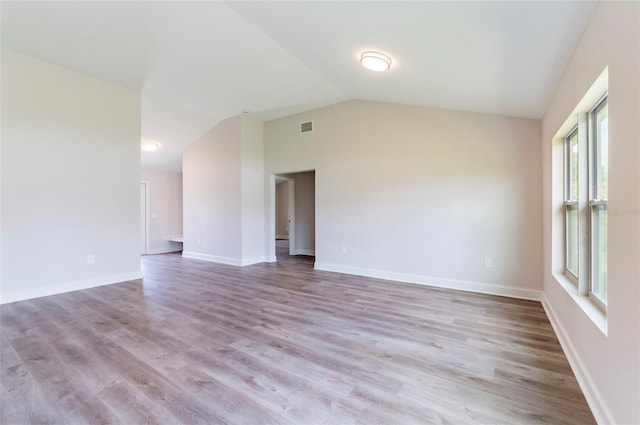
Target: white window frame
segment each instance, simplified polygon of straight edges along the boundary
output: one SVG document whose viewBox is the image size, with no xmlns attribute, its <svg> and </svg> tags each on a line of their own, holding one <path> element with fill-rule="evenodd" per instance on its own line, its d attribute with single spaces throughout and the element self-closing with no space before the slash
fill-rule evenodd
<svg viewBox="0 0 640 425">
<path fill-rule="evenodd" d="M 588 296 L 593 303 L 605 312 L 607 308 L 607 302 L 593 292 L 595 269 L 595 252 L 596 248 L 594 244 L 594 216 L 598 210 L 603 208 L 608 211 L 608 200 L 602 198 L 599 192 L 600 186 L 600 170 L 598 169 L 600 153 L 598 149 L 598 129 L 597 116 L 598 112 L 608 105 L 608 93 L 605 93 L 589 111 L 589 136 L 588 140 L 589 148 L 589 164 L 588 168 L 589 178 L 589 200 L 588 204 L 589 211 L 588 215 L 589 223 L 589 240 L 588 244 L 589 262 Z"/>
<path fill-rule="evenodd" d="M 570 254 L 569 247 L 569 235 L 570 231 L 569 226 L 569 210 L 575 208 L 578 212 L 579 217 L 578 198 L 578 194 L 571 194 L 571 149 L 570 142 L 573 137 L 578 135 L 578 127 L 577 125 L 564 137 L 563 156 L 563 165 L 564 193 L 563 197 L 564 215 L 564 270 L 566 276 L 577 286 L 578 282 L 579 270 L 572 271 L 569 267 L 569 258 Z M 579 234 L 578 237 L 578 243 L 576 247 L 579 251 Z M 578 262 L 580 261 L 578 255 Z"/>
<path fill-rule="evenodd" d="M 606 93 L 585 113 L 578 113 L 577 118 L 577 123 L 563 138 L 563 177 L 564 249 L 564 276 L 577 287 L 577 295 L 586 296 L 600 309 L 605 313 L 607 306 L 606 299 L 602 299 L 593 291 L 595 271 L 595 256 L 596 252 L 594 232 L 594 215 L 603 208 L 607 209 L 607 199 L 601 199 L 599 192 L 600 172 L 598 168 L 599 164 L 597 116 L 598 112 L 608 104 L 608 94 Z M 569 212 L 571 208 L 577 210 L 577 240 L 577 270 L 570 270 L 569 265 L 569 258 L 570 254 L 569 245 Z M 572 193 L 571 186 L 571 140 L 577 136 L 578 158 L 577 193 Z"/>
<path fill-rule="evenodd" d="M 591 267 L 591 212 L 593 208 L 590 204 L 592 182 L 589 178 L 593 164 L 589 159 L 589 138 L 592 131 L 590 113 L 598 107 L 608 92 L 609 80 L 608 67 L 605 67 L 554 134 L 551 140 L 551 179 L 552 183 L 549 200 L 550 204 L 550 257 L 545 259 L 545 275 L 549 277 L 572 298 L 576 305 L 591 321 L 603 335 L 607 335 L 608 331 L 607 307 L 598 303 L 595 296 L 589 296 Z M 565 170 L 565 139 L 577 125 L 578 131 L 578 228 L 578 275 L 577 284 L 565 270 L 566 262 L 566 224 L 565 187 L 566 183 Z M 604 257 L 597 257 L 596 269 L 600 274 L 596 276 L 596 283 L 606 281 Z M 606 255 L 606 233 L 596 233 L 594 243 L 603 248 L 599 252 Z M 607 286 L 595 285 L 596 293 L 601 292 L 605 298 Z M 608 129 L 612 129 L 615 120 L 615 116 L 609 120 Z M 596 219 L 606 220 L 606 216 L 600 211 Z M 615 140 L 609 138 L 609 145 L 615 145 Z M 603 231 L 603 227 L 596 226 L 596 230 Z M 600 123 L 600 130 L 604 130 L 604 126 Z"/>
</svg>

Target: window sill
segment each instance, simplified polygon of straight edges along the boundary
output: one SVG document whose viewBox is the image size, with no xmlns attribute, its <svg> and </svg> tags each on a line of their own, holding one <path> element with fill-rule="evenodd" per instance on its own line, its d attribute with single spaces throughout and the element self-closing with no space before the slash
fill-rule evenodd
<svg viewBox="0 0 640 425">
<path fill-rule="evenodd" d="M 578 295 L 577 288 L 567 277 L 561 274 L 555 274 L 554 272 L 553 277 L 558 284 L 568 293 L 585 314 L 604 335 L 607 336 L 608 327 L 606 314 L 587 296 Z"/>
</svg>

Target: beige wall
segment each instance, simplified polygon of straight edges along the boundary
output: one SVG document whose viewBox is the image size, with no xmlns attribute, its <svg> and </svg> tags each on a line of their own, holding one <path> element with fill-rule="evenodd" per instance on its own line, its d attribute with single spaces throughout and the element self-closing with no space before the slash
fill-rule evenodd
<svg viewBox="0 0 640 425">
<path fill-rule="evenodd" d="M 183 215 L 184 245 L 183 256 L 205 260 L 237 265 L 244 265 L 264 261 L 264 219 L 262 214 L 264 202 L 262 123 L 242 115 L 223 120 L 183 153 Z"/>
<path fill-rule="evenodd" d="M 242 264 L 251 264 L 264 261 L 264 217 L 263 213 L 264 197 L 264 169 L 263 160 L 264 156 L 263 129 L 263 121 L 257 121 L 242 114 L 241 119 L 241 173 L 241 207 L 242 221 L 241 225 L 242 243 Z"/>
<path fill-rule="evenodd" d="M 140 97 L 137 93 L 7 49 L 2 49 L 2 152 L 1 177 L 2 227 L 1 290 L 2 302 L 9 302 L 133 279 L 141 277 L 139 257 Z M 88 264 L 88 255 L 94 255 L 94 263 Z"/>
<path fill-rule="evenodd" d="M 184 248 L 183 255 L 187 256 L 192 253 L 221 260 L 236 261 L 241 258 L 241 183 L 240 179 L 241 167 L 241 132 L 240 117 L 233 117 L 221 122 L 185 151 L 183 155 L 183 216 Z"/>
<path fill-rule="evenodd" d="M 540 121 L 361 101 L 350 101 L 265 123 L 265 172 L 267 176 L 295 171 L 316 169 L 316 268 L 537 299 L 542 286 L 540 183 Z M 300 134 L 299 124 L 308 120 L 314 120 L 313 133 Z M 272 207 L 266 204 L 267 220 L 272 220 Z M 485 268 L 485 257 L 492 258 L 493 268 Z"/>
<path fill-rule="evenodd" d="M 167 237 L 182 235 L 182 227 L 183 223 L 182 210 L 183 199 L 182 194 L 182 173 L 169 171 L 142 169 L 141 174 L 141 181 L 147 183 L 148 207 L 147 215 L 148 227 L 148 245 L 147 254 L 154 254 L 181 251 L 183 244 L 169 241 Z"/>
<path fill-rule="evenodd" d="M 544 303 L 583 390 L 599 423 L 635 424 L 640 422 L 640 171 L 640 3 L 600 2 L 570 61 L 544 118 L 542 143 L 543 155 L 544 267 Z M 560 284 L 559 277 L 553 276 L 552 255 L 562 241 L 558 225 L 553 236 L 552 229 L 559 205 L 552 200 L 552 139 L 595 80 L 608 65 L 609 77 L 609 172 L 608 287 L 607 336 L 602 332 L 579 305 L 580 299 L 573 296 Z"/>
</svg>

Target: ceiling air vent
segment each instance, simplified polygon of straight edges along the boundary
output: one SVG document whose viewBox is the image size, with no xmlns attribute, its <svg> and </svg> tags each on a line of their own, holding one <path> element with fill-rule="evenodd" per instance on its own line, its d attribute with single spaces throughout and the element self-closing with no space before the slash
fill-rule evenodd
<svg viewBox="0 0 640 425">
<path fill-rule="evenodd" d="M 301 133 L 305 133 L 312 132 L 313 130 L 313 121 L 307 121 L 309 122 L 304 122 L 300 124 L 300 127 Z"/>
</svg>

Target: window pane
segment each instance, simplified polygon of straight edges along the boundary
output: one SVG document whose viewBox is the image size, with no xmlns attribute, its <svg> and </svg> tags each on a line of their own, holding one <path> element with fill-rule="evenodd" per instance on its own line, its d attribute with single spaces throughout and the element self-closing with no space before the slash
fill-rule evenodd
<svg viewBox="0 0 640 425">
<path fill-rule="evenodd" d="M 604 104 L 596 113 L 596 161 L 595 168 L 596 188 L 597 192 L 595 195 L 600 199 L 604 200 L 608 199 L 608 104 Z"/>
<path fill-rule="evenodd" d="M 606 205 L 598 205 L 592 207 L 592 246 L 593 250 L 592 259 L 592 265 L 593 271 L 591 292 L 606 304 L 607 297 L 607 221 L 608 217 Z"/>
<path fill-rule="evenodd" d="M 567 177 L 569 180 L 567 187 L 568 191 L 566 200 L 578 200 L 578 139 L 577 132 L 575 132 L 569 137 L 568 144 L 568 152 L 567 150 L 568 159 L 567 163 L 568 169 Z"/>
<path fill-rule="evenodd" d="M 566 263 L 566 268 L 576 276 L 578 276 L 578 210 L 577 206 L 566 206 L 566 226 L 567 230 L 566 235 L 567 240 Z"/>
</svg>

